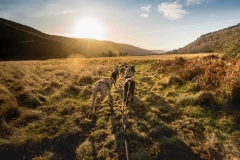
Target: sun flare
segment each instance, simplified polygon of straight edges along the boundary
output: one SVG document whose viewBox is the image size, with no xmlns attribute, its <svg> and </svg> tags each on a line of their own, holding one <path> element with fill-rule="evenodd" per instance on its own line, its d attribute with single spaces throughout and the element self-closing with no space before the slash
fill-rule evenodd
<svg viewBox="0 0 240 160">
<path fill-rule="evenodd" d="M 95 39 L 102 40 L 104 35 L 104 30 L 102 26 L 99 22 L 99 21 L 93 18 L 89 17 L 87 17 L 80 19 L 76 24 L 73 32 L 73 36 L 77 38 L 90 38 Z"/>
</svg>

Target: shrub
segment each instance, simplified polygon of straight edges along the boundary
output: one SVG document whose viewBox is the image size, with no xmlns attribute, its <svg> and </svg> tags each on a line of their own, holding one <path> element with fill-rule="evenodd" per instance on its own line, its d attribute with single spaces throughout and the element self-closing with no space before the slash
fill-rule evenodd
<svg viewBox="0 0 240 160">
<path fill-rule="evenodd" d="M 198 66 L 192 66 L 191 68 L 189 67 L 184 69 L 182 73 L 180 73 L 181 77 L 185 80 L 187 81 L 191 81 L 194 77 L 203 73 L 203 70 Z"/>
<path fill-rule="evenodd" d="M 185 65 L 183 64 L 187 61 L 182 57 L 175 57 L 174 63 L 176 64 L 174 65 Z"/>
<path fill-rule="evenodd" d="M 236 39 L 231 41 L 227 40 L 222 41 L 222 45 L 218 52 L 220 52 L 220 53 L 223 57 L 230 58 L 237 56 L 240 52 L 240 39 L 238 36 Z"/>
</svg>

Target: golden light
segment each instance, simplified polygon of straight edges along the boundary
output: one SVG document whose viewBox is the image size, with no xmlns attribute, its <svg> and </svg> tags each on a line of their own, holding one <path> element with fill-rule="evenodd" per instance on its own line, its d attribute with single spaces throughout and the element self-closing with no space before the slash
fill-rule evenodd
<svg viewBox="0 0 240 160">
<path fill-rule="evenodd" d="M 77 22 L 77 23 L 75 27 L 73 32 L 73 36 L 77 38 L 90 38 L 95 39 L 102 40 L 104 35 L 104 30 L 102 26 L 96 19 L 90 17 L 86 17 L 81 19 Z"/>
</svg>

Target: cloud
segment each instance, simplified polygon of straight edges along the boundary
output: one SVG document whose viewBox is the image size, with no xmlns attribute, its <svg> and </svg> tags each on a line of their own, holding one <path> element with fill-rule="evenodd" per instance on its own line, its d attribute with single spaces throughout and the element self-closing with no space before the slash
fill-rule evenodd
<svg viewBox="0 0 240 160">
<path fill-rule="evenodd" d="M 141 17 L 146 18 L 148 18 L 148 14 L 141 14 Z"/>
<path fill-rule="evenodd" d="M 174 20 L 183 18 L 187 13 L 188 15 L 188 12 L 181 7 L 183 7 L 182 5 L 177 2 L 179 1 L 176 1 L 172 3 L 167 2 L 161 3 L 163 4 L 158 5 L 158 12 L 163 13 L 164 17 L 168 18 L 166 19 Z"/>
<path fill-rule="evenodd" d="M 151 5 L 147 5 L 149 6 L 145 6 L 141 7 L 141 10 L 145 11 L 150 12 Z"/>
<path fill-rule="evenodd" d="M 209 0 L 186 0 L 186 5 L 192 5 L 196 4 L 199 5 L 208 1 Z"/>
</svg>

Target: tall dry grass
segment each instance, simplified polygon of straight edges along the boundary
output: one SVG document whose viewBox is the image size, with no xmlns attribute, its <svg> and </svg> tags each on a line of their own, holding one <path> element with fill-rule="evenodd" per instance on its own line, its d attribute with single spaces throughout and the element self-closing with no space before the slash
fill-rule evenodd
<svg viewBox="0 0 240 160">
<path fill-rule="evenodd" d="M 28 159 L 125 159 L 125 153 L 124 136 L 121 131 L 122 123 L 120 108 L 122 107 L 122 93 L 123 79 L 119 78 L 117 82 L 118 90 L 113 87 L 112 94 L 114 100 L 113 113 L 106 99 L 100 104 L 92 119 L 88 118 L 91 102 L 91 91 L 94 84 L 100 78 L 110 76 L 114 66 L 136 64 L 136 73 L 134 77 L 136 84 L 136 89 L 134 102 L 129 104 L 125 111 L 127 117 L 127 132 L 129 139 L 130 155 L 131 159 L 232 159 L 240 157 L 239 146 L 240 138 L 240 121 L 238 100 L 239 96 L 238 73 L 235 67 L 236 60 L 226 61 L 215 56 L 195 55 L 173 55 L 165 56 L 152 56 L 112 58 L 73 58 L 57 60 L 35 61 L 0 62 L 0 120 L 0 156 L 9 159 L 19 159 L 23 156 Z"/>
</svg>

